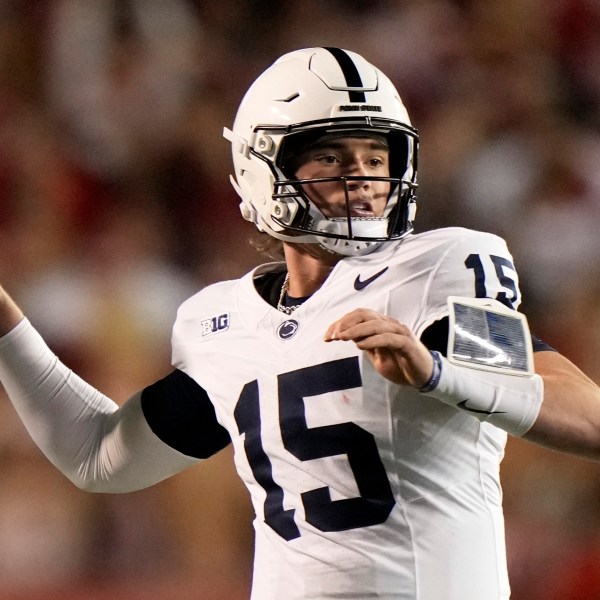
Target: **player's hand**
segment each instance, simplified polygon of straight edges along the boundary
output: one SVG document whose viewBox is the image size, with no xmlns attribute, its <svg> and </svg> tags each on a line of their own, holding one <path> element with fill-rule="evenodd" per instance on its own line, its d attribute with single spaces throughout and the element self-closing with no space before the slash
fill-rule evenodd
<svg viewBox="0 0 600 600">
<path fill-rule="evenodd" d="M 23 318 L 23 314 L 16 304 L 10 297 L 4 289 L 0 285 L 0 337 L 7 333 L 17 325 Z"/>
<path fill-rule="evenodd" d="M 355 309 L 329 326 L 323 339 L 327 342 L 336 341 L 353 341 L 359 349 L 365 351 L 375 368 L 382 376 L 399 385 L 409 385 L 419 389 L 428 382 L 433 372 L 433 360 L 429 351 L 407 326 L 392 317 L 383 315 L 369 309 Z"/>
</svg>

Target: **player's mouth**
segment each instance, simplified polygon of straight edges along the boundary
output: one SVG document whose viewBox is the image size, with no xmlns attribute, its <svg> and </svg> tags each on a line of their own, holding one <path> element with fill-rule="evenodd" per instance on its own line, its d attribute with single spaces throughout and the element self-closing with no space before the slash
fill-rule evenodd
<svg viewBox="0 0 600 600">
<path fill-rule="evenodd" d="M 371 202 L 366 200 L 356 200 L 350 202 L 350 210 L 351 216 L 356 217 L 371 217 L 375 216 Z"/>
</svg>

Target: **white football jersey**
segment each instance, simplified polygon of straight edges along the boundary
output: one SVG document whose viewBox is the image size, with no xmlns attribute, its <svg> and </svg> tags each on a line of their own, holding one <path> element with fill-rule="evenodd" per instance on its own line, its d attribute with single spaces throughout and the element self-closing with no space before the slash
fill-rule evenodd
<svg viewBox="0 0 600 600">
<path fill-rule="evenodd" d="M 446 299 L 448 295 L 493 297 L 516 306 L 519 302 L 518 278 L 505 242 L 496 236 L 458 228 L 447 228 L 407 237 L 367 256 L 341 259 L 322 287 L 289 317 L 268 304 L 257 292 L 252 279 L 267 269 L 284 270 L 284 263 L 264 265 L 240 279 L 209 286 L 181 306 L 173 336 L 174 365 L 196 380 L 208 393 L 219 421 L 228 431 L 234 444 L 236 468 L 250 492 L 255 511 L 255 561 L 252 600 L 370 600 L 495 600 L 509 598 L 499 472 L 507 434 L 411 388 L 396 385 L 376 374 L 367 357 L 350 342 L 323 342 L 327 326 L 351 310 L 362 307 L 396 317 L 419 335 L 432 323 L 447 315 Z"/>
</svg>

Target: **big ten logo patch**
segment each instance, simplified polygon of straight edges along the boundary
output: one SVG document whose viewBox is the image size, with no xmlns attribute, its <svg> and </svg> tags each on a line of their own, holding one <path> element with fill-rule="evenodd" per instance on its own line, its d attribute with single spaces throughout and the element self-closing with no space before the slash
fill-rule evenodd
<svg viewBox="0 0 600 600">
<path fill-rule="evenodd" d="M 202 337 L 210 334 L 224 331 L 228 329 L 230 320 L 228 312 L 224 314 L 207 319 L 201 321 L 202 331 Z"/>
</svg>

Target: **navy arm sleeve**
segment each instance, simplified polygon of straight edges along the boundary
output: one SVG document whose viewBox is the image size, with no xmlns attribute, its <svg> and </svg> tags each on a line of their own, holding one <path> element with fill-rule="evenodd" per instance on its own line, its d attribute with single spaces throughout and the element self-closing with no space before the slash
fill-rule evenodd
<svg viewBox="0 0 600 600">
<path fill-rule="evenodd" d="M 141 404 L 145 419 L 156 436 L 166 444 L 185 455 L 197 458 L 207 458 L 227 446 L 231 441 L 229 433 L 217 420 L 214 408 L 205 390 L 194 380 L 181 370 L 175 370 L 167 376 L 142 390 Z"/>
<path fill-rule="evenodd" d="M 446 357 L 449 331 L 449 320 L 447 316 L 430 325 L 421 336 L 421 340 L 428 349 L 437 351 Z M 532 335 L 533 352 L 544 351 L 556 351 L 552 347 L 536 337 Z"/>
</svg>

